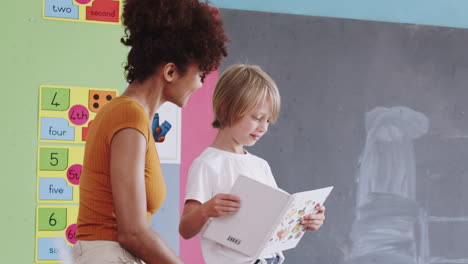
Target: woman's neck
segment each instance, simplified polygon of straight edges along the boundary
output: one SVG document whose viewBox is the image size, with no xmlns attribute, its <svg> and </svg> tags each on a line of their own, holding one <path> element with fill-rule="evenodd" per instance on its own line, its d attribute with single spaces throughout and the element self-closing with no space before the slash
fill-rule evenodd
<svg viewBox="0 0 468 264">
<path fill-rule="evenodd" d="M 143 82 L 134 81 L 128 86 L 126 90 L 121 96 L 126 96 L 131 98 L 141 105 L 151 121 L 158 109 L 165 101 L 163 97 L 163 83 L 159 82 L 154 78 L 150 78 Z"/>
<path fill-rule="evenodd" d="M 211 147 L 238 154 L 245 154 L 245 152 L 243 146 L 234 140 L 234 139 L 230 134 L 228 129 L 224 128 L 223 129 L 219 129 L 217 134 L 213 142 L 210 146 Z"/>
</svg>

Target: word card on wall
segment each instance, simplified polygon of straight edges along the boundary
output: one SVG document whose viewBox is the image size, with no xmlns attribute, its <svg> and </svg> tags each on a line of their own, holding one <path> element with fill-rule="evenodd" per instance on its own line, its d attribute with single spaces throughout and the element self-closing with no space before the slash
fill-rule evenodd
<svg viewBox="0 0 468 264">
<path fill-rule="evenodd" d="M 46 19 L 80 22 L 114 24 L 118 25 L 121 24 L 120 17 L 121 17 L 122 3 L 120 0 L 43 0 L 43 18 Z"/>
</svg>

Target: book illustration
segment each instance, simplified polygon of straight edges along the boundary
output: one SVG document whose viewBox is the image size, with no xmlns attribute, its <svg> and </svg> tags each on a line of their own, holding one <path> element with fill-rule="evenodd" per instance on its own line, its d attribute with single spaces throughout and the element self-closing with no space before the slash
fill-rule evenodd
<svg viewBox="0 0 468 264">
<path fill-rule="evenodd" d="M 297 239 L 301 237 L 303 233 L 304 232 L 300 232 L 296 234 L 295 239 Z"/>
<path fill-rule="evenodd" d="M 288 230 L 287 228 L 285 229 L 280 230 L 277 234 L 277 237 L 280 239 L 278 240 L 282 240 L 288 233 Z"/>
<path fill-rule="evenodd" d="M 289 214 L 287 214 L 285 219 L 288 219 L 292 217 L 297 211 L 297 210 L 293 208 L 291 209 Z"/>
<path fill-rule="evenodd" d="M 306 207 L 302 208 L 304 209 L 298 211 L 298 215 L 300 216 L 304 216 Z"/>
<path fill-rule="evenodd" d="M 299 223 L 296 224 L 296 225 L 292 230 L 293 233 L 297 233 L 301 228 L 301 224 Z"/>
<path fill-rule="evenodd" d="M 266 247 L 268 247 L 268 244 L 271 244 L 279 242 L 284 242 L 292 240 L 299 240 L 304 233 L 306 228 L 300 224 L 304 216 L 315 213 L 316 211 L 315 206 L 318 204 L 312 200 L 308 200 L 301 202 L 300 201 L 293 203 L 292 207 L 285 216 L 283 220 L 275 232 L 273 237 L 269 239 Z"/>
</svg>

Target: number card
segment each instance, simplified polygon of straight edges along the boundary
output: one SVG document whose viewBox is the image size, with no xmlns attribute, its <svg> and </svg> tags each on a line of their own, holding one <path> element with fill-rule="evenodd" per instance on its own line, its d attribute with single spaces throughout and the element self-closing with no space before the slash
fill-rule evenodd
<svg viewBox="0 0 468 264">
<path fill-rule="evenodd" d="M 36 263 L 59 263 L 61 258 L 61 250 L 71 250 L 71 248 L 76 242 L 76 229 L 77 231 L 76 221 L 78 214 L 78 206 L 38 206 L 36 214 Z"/>
<path fill-rule="evenodd" d="M 73 87 L 46 85 L 41 85 L 40 90 L 38 138 L 39 142 L 68 143 L 74 144 L 85 143 L 89 128 L 97 112 L 106 104 L 118 95 L 117 89 L 105 89 L 78 87 Z"/>
<path fill-rule="evenodd" d="M 79 179 L 80 181 L 84 152 L 84 146 L 38 146 L 38 153 L 37 180 L 37 202 L 58 203 L 79 203 Z"/>
<path fill-rule="evenodd" d="M 121 23 L 120 16 L 121 18 L 122 1 L 118 0 L 43 0 L 43 18 L 46 19 L 67 21 L 80 22 L 96 23 L 120 25 Z"/>
</svg>

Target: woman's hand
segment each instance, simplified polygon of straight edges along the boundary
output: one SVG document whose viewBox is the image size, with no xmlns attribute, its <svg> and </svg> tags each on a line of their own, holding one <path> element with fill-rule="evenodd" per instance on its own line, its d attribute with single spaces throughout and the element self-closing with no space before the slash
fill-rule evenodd
<svg viewBox="0 0 468 264">
<path fill-rule="evenodd" d="M 301 224 L 307 229 L 304 231 L 313 231 L 317 230 L 322 226 L 325 219 L 325 214 L 324 216 L 325 211 L 325 207 L 322 205 L 318 204 L 316 207 L 317 211 L 315 214 L 311 214 L 307 215 L 302 219 Z"/>
<path fill-rule="evenodd" d="M 202 206 L 202 212 L 205 217 L 219 217 L 228 215 L 232 215 L 238 211 L 240 207 L 240 198 L 237 196 L 229 194 L 217 193 L 213 198 L 206 202 Z"/>
</svg>

